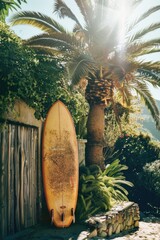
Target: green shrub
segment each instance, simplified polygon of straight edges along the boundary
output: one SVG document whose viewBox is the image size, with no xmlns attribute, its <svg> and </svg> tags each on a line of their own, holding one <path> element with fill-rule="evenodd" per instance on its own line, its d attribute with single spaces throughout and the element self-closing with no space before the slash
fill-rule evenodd
<svg viewBox="0 0 160 240">
<path fill-rule="evenodd" d="M 135 135 L 131 135 L 129 136 L 125 134 L 118 138 L 115 144 L 115 151 L 119 151 L 119 159 L 120 159 L 122 163 L 126 164 L 132 172 L 134 171 L 138 172 L 142 170 L 144 165 L 147 163 L 154 161 L 154 160 L 159 158 L 160 152 L 160 145 L 155 142 L 151 141 L 151 139 L 149 136 L 145 136 L 141 134 L 137 136 Z"/>
<path fill-rule="evenodd" d="M 160 144 L 156 142 L 151 140 L 149 136 L 140 135 L 138 136 L 128 136 L 125 134 L 119 137 L 115 145 L 115 151 L 119 151 L 119 158 L 122 164 L 126 164 L 128 166 L 128 170 L 125 173 L 125 175 L 128 180 L 133 182 L 134 186 L 133 190 L 128 189 L 129 195 L 129 199 L 138 203 L 141 209 L 141 210 L 148 211 L 150 205 L 154 206 L 158 206 L 158 203 L 156 199 L 156 195 L 158 194 L 159 185 L 156 180 L 159 174 L 156 173 L 156 169 L 159 171 L 155 166 L 154 161 L 160 157 Z"/>
<path fill-rule="evenodd" d="M 147 163 L 143 168 L 143 171 L 141 175 L 141 181 L 142 179 L 144 183 L 144 187 L 148 190 L 155 193 L 157 197 L 159 197 L 160 199 L 160 160 L 157 160 L 151 163 Z"/>
<path fill-rule="evenodd" d="M 119 160 L 115 160 L 115 161 L 107 165 L 105 170 L 103 172 L 98 165 L 92 165 L 88 167 L 81 166 L 80 171 L 79 192 L 76 213 L 77 219 L 80 221 L 87 219 L 88 217 L 101 212 L 105 212 L 109 210 L 115 203 L 119 201 L 128 200 L 127 196 L 128 194 L 127 190 L 122 185 L 133 186 L 131 182 L 126 181 L 122 171 L 126 170 L 128 168 L 124 165 L 120 164 Z"/>
</svg>

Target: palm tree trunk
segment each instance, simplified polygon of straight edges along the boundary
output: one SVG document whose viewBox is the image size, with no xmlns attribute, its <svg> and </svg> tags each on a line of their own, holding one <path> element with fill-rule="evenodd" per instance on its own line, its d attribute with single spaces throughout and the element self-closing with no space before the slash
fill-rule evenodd
<svg viewBox="0 0 160 240">
<path fill-rule="evenodd" d="M 104 137 L 105 119 L 105 115 L 104 113 L 105 105 L 99 105 L 101 104 L 97 105 L 90 105 L 90 109 L 88 117 L 87 126 L 87 136 L 86 155 L 86 165 L 97 164 L 102 168 L 100 169 L 104 169 L 104 158 L 103 153 L 104 143 Z"/>
</svg>

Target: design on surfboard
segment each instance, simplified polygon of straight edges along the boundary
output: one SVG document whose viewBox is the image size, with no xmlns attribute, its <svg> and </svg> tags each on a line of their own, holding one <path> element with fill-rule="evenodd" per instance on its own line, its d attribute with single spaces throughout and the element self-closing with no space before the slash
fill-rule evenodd
<svg viewBox="0 0 160 240">
<path fill-rule="evenodd" d="M 48 142 L 48 146 L 50 145 L 51 147 L 47 149 L 46 153 L 44 157 L 44 161 L 46 161 L 48 172 L 48 182 L 50 187 L 54 192 L 54 187 L 57 189 L 58 184 L 61 191 L 66 191 L 69 189 L 73 190 L 74 188 L 74 183 L 75 169 L 76 163 L 74 162 L 75 156 L 74 149 L 73 151 L 72 145 L 70 142 L 70 135 L 69 131 L 64 131 L 62 136 L 59 135 L 56 130 L 51 130 L 49 134 L 50 134 Z M 65 181 L 65 185 L 61 184 Z M 54 172 L 53 174 L 53 170 L 54 168 Z M 62 187 L 63 185 L 63 189 L 61 189 Z M 65 162 L 64 160 L 65 157 Z M 64 173 L 65 170 L 65 175 Z"/>
</svg>

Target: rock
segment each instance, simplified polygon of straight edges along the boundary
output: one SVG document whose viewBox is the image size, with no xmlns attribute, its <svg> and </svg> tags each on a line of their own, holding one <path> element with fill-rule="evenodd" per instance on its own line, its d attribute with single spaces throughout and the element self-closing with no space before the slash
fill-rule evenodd
<svg viewBox="0 0 160 240">
<path fill-rule="evenodd" d="M 90 238 L 96 237 L 97 235 L 97 229 L 95 229 L 91 232 L 90 233 L 87 237 Z"/>
<path fill-rule="evenodd" d="M 120 230 L 123 231 L 124 229 L 124 223 L 121 223 L 120 226 Z"/>
<path fill-rule="evenodd" d="M 108 234 L 104 231 L 103 231 L 98 235 L 101 237 L 106 237 L 107 235 Z"/>
<path fill-rule="evenodd" d="M 119 224 L 117 220 L 113 225 L 113 233 L 115 233 L 117 228 Z"/>
<path fill-rule="evenodd" d="M 108 236 L 111 236 L 113 232 L 113 229 L 112 224 L 109 224 L 108 227 Z"/>
<path fill-rule="evenodd" d="M 116 231 L 114 232 L 117 234 L 119 234 L 121 230 L 121 225 L 120 223 L 117 227 Z"/>
<path fill-rule="evenodd" d="M 136 221 L 140 220 L 140 216 L 134 216 L 134 220 Z"/>
<path fill-rule="evenodd" d="M 139 227 L 139 221 L 135 221 L 134 225 L 135 227 Z"/>
<path fill-rule="evenodd" d="M 130 226 L 134 224 L 133 218 L 134 217 L 130 216 L 127 223 L 127 226 Z"/>
</svg>

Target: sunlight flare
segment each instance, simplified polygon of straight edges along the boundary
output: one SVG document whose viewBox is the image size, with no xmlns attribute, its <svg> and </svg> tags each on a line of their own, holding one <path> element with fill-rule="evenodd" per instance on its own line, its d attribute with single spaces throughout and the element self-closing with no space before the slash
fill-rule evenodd
<svg viewBox="0 0 160 240">
<path fill-rule="evenodd" d="M 130 11 L 130 6 L 128 2 L 129 1 L 123 0 L 121 0 L 121 5 L 117 6 L 119 7 L 118 13 L 119 29 L 119 43 L 120 45 L 124 43 L 126 34 L 126 24 L 127 24 L 126 20 L 128 15 Z"/>
</svg>

